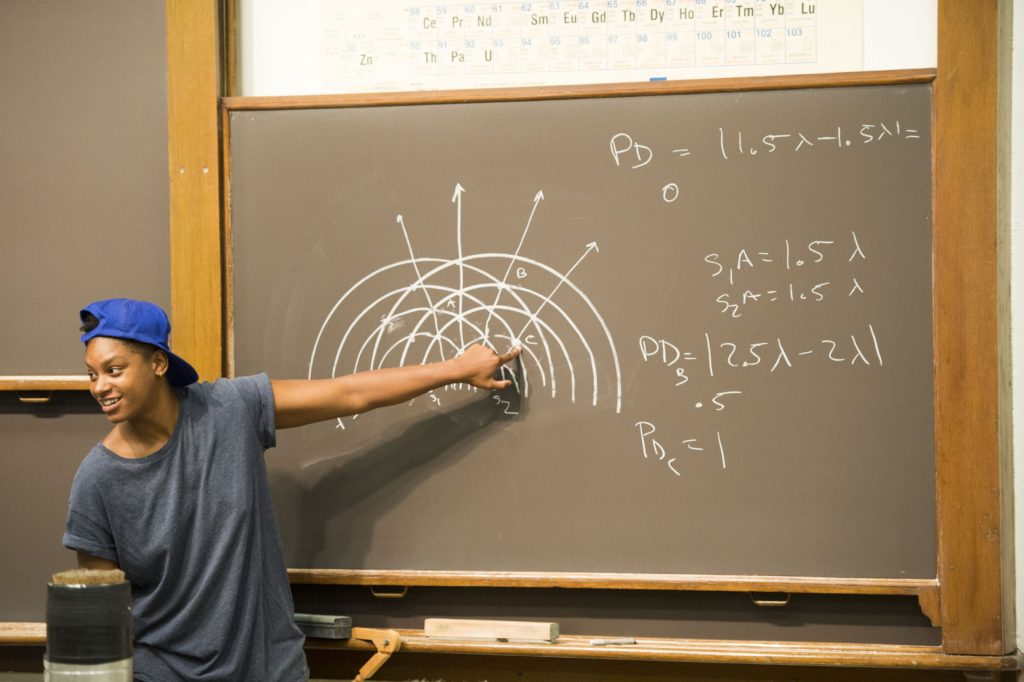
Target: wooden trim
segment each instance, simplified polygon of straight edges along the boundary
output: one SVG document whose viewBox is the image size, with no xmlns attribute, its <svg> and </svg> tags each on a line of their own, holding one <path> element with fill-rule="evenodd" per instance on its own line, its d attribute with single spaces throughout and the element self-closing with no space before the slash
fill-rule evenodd
<svg viewBox="0 0 1024 682">
<path fill-rule="evenodd" d="M 938 22 L 938 76 L 934 84 L 933 125 L 934 170 L 933 177 L 934 226 L 933 234 L 935 402 L 938 544 L 938 576 L 942 586 L 941 605 L 944 652 L 960 654 L 1001 654 L 1015 648 L 1008 635 L 1013 613 L 1005 586 L 1012 576 L 1003 575 L 1001 531 L 997 282 L 997 156 L 998 1 L 989 0 L 966 3 L 955 0 L 940 0 Z"/>
<path fill-rule="evenodd" d="M 929 588 L 921 591 L 918 595 L 919 604 L 923 614 L 929 619 L 933 627 L 942 627 L 941 598 L 941 591 L 937 584 L 934 588 Z"/>
<path fill-rule="evenodd" d="M 171 294 L 172 341 L 175 352 L 188 359 L 204 380 L 221 376 L 222 285 L 221 276 L 219 147 L 218 143 L 219 43 L 217 3 L 201 0 L 167 0 L 169 206 L 170 210 Z"/>
<path fill-rule="evenodd" d="M 46 644 L 46 624 L 39 622 L 0 622 L 0 645 L 31 644 Z"/>
<path fill-rule="evenodd" d="M 296 584 L 441 587 L 455 586 L 480 587 L 569 588 L 602 589 L 767 592 L 878 595 L 920 595 L 932 592 L 938 588 L 937 580 L 787 577 L 783 576 L 733 576 L 642 574 L 474 572 L 392 570 L 306 569 L 291 568 L 288 572 L 290 583 Z"/>
<path fill-rule="evenodd" d="M 38 376 L 0 376 L 0 391 L 89 391 L 90 384 L 89 377 L 85 375 L 42 375 Z"/>
<path fill-rule="evenodd" d="M 812 88 L 925 83 L 935 80 L 936 72 L 931 69 L 883 71 L 699 80 L 563 86 L 373 93 L 345 95 L 236 97 L 223 98 L 223 106 L 230 111 L 304 109 L 400 105 L 567 99 L 638 96 L 656 94 L 682 94 Z"/>
<path fill-rule="evenodd" d="M 230 98 L 239 94 L 238 64 L 239 60 L 239 0 L 222 0 L 223 26 L 222 43 L 224 47 L 222 68 L 224 76 L 222 92 Z"/>
<path fill-rule="evenodd" d="M 553 644 L 483 642 L 425 637 L 422 630 L 401 630 L 401 651 L 420 653 L 555 657 L 563 658 L 729 664 L 934 669 L 977 671 L 1012 671 L 1024 668 L 1024 657 L 1020 654 L 1007 656 L 947 655 L 939 647 L 871 644 L 788 643 L 727 640 L 690 640 L 655 638 L 638 638 L 635 645 L 611 647 L 590 645 L 591 636 L 563 635 Z M 42 646 L 46 641 L 45 623 L 0 623 L 0 645 L 29 644 Z M 375 651 L 373 643 L 356 639 L 332 640 L 309 638 L 305 649 Z"/>
<path fill-rule="evenodd" d="M 693 640 L 654 638 L 637 638 L 635 646 L 592 646 L 590 637 L 577 635 L 561 636 L 555 643 L 510 643 L 428 638 L 419 630 L 400 630 L 402 652 L 533 656 L 618 660 L 729 664 L 892 668 L 919 668 L 988 671 L 1009 671 L 1022 669 L 1022 655 L 1002 656 L 955 656 L 944 654 L 940 647 L 873 644 L 792 643 L 725 640 Z M 335 641 L 307 639 L 307 649 L 342 649 L 373 650 L 373 644 L 356 640 Z"/>
<path fill-rule="evenodd" d="M 222 141 L 221 156 L 223 173 L 222 184 L 223 199 L 222 201 L 223 211 L 221 219 L 222 229 L 221 239 L 222 247 L 222 259 L 221 264 L 224 275 L 223 290 L 223 307 L 222 311 L 224 323 L 222 334 L 222 346 L 223 350 L 222 367 L 225 376 L 235 377 L 234 314 L 233 289 L 232 233 L 231 210 L 232 204 L 231 181 L 231 159 L 230 152 L 231 146 L 230 111 L 224 104 L 226 98 L 221 105 L 221 121 Z"/>
</svg>

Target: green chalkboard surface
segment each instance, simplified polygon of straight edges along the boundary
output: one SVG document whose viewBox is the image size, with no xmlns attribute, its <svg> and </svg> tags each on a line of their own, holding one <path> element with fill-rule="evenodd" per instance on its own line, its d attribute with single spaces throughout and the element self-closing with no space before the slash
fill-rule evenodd
<svg viewBox="0 0 1024 682">
<path fill-rule="evenodd" d="M 901 85 L 563 100 L 229 111 L 230 215 L 234 373 L 268 372 L 273 378 L 328 377 L 365 369 L 447 359 L 472 342 L 524 347 L 512 390 L 489 394 L 455 386 L 385 410 L 281 433 L 267 459 L 289 566 L 312 568 L 934 579 L 936 546 L 932 365 L 930 85 Z"/>
</svg>

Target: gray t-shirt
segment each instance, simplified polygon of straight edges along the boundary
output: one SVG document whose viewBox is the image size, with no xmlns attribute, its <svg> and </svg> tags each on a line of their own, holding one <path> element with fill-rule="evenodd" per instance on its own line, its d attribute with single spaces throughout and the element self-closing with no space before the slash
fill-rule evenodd
<svg viewBox="0 0 1024 682">
<path fill-rule="evenodd" d="M 268 486 L 264 450 L 275 445 L 274 401 L 268 377 L 263 375 L 198 384 L 179 390 L 179 418 L 171 438 L 159 451 L 140 459 L 125 459 L 98 443 L 83 460 L 73 482 L 64 546 L 116 562 L 131 583 L 133 598 L 134 662 L 136 679 L 155 681 L 175 680 L 291 682 L 308 679 L 302 635 L 293 622 L 294 609 Z"/>
</svg>

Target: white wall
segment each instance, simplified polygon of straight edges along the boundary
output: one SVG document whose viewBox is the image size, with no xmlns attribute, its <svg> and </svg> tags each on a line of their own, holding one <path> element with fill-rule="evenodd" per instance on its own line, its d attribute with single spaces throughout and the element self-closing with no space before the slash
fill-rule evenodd
<svg viewBox="0 0 1024 682">
<path fill-rule="evenodd" d="M 936 0 L 863 0 L 864 42 L 864 71 L 896 69 L 933 68 L 937 65 L 937 7 Z"/>
<path fill-rule="evenodd" d="M 319 52 L 320 40 L 320 0 L 241 0 L 239 10 L 240 17 L 239 42 L 240 46 L 239 63 L 242 95 L 314 94 L 320 92 Z"/>
</svg>

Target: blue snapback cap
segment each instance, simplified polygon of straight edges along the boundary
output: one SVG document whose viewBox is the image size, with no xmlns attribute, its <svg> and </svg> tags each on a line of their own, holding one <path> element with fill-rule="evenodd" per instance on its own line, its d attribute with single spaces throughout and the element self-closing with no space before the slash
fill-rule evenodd
<svg viewBox="0 0 1024 682">
<path fill-rule="evenodd" d="M 81 335 L 81 342 L 86 343 L 94 337 L 100 336 L 132 340 L 152 345 L 164 351 L 169 359 L 167 378 L 172 386 L 185 386 L 198 381 L 198 374 L 190 364 L 170 351 L 168 341 L 170 333 L 170 324 L 166 313 L 157 305 L 150 302 L 121 298 L 92 302 L 79 313 L 84 323 L 86 312 L 92 315 L 100 322 L 95 328 Z"/>
</svg>

